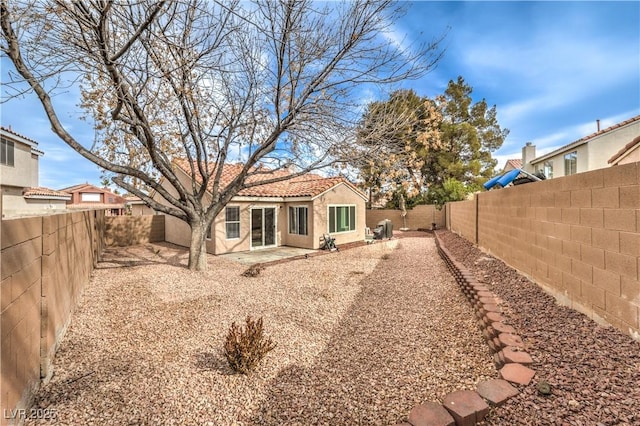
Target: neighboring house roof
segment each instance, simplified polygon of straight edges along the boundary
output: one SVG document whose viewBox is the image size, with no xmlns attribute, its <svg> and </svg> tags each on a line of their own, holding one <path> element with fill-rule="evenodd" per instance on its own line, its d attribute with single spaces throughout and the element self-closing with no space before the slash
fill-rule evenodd
<svg viewBox="0 0 640 426">
<path fill-rule="evenodd" d="M 359 196 L 366 200 L 368 198 L 344 177 L 324 177 L 314 174 L 309 173 L 277 182 L 262 184 L 243 189 L 236 195 L 240 197 L 277 197 L 281 198 L 290 197 L 309 197 L 314 198 L 338 185 L 344 184 L 352 190 Z M 247 180 L 248 183 L 255 183 L 281 177 L 285 177 L 293 173 L 285 170 L 272 170 L 263 166 L 255 170 L 261 173 L 250 176 Z M 220 180 L 220 186 L 224 188 L 242 171 L 243 164 L 229 164 L 224 165 Z M 174 163 L 189 176 L 191 172 L 190 168 L 186 160 L 178 160 Z"/>
<path fill-rule="evenodd" d="M 143 200 L 137 196 L 133 195 L 129 195 L 124 197 L 125 199 L 127 204 L 130 204 L 141 205 L 145 204 Z"/>
<path fill-rule="evenodd" d="M 78 210 L 89 209 L 93 210 L 108 209 L 125 209 L 125 203 L 114 203 L 112 204 L 108 203 L 86 202 L 85 203 L 71 204 L 67 204 L 67 209 L 74 210 Z"/>
<path fill-rule="evenodd" d="M 513 170 L 514 169 L 521 169 L 522 167 L 522 160 L 520 159 L 508 159 L 504 167 L 503 171 Z"/>
<path fill-rule="evenodd" d="M 105 194 L 103 201 L 105 201 L 104 208 L 123 208 L 126 201 L 125 198 L 112 192 L 107 188 L 100 188 L 88 183 L 84 183 L 64 188 L 60 190 L 72 194 L 76 193 L 80 194 L 85 193 L 98 193 Z M 75 201 L 72 198 L 72 204 L 68 204 L 68 208 L 74 208 L 73 205 L 79 205 L 75 208 L 84 208 L 85 205 L 89 205 L 93 208 L 102 208 L 102 203 L 95 201 L 81 201 L 77 202 L 77 197 Z M 113 199 L 113 202 L 109 202 L 108 199 Z"/>
<path fill-rule="evenodd" d="M 3 127 L 5 126 L 0 126 L 0 132 L 3 136 L 8 137 L 14 140 L 22 143 L 29 146 L 33 154 L 36 154 L 40 156 L 44 156 L 44 152 L 38 149 L 38 142 L 25 136 L 18 133 L 9 128 Z"/>
<path fill-rule="evenodd" d="M 62 189 L 62 191 L 71 192 L 95 192 L 102 193 L 109 192 L 111 191 L 101 188 L 97 187 L 88 183 L 81 183 L 83 184 L 79 184 L 68 187 Z"/>
<path fill-rule="evenodd" d="M 599 131 L 586 136 L 573 142 L 544 155 L 531 160 L 531 164 L 537 163 L 539 162 L 555 156 L 565 151 L 575 148 L 588 142 L 592 139 L 598 136 L 608 133 L 617 129 L 628 125 L 640 120 L 640 115 L 634 117 Z"/>
<path fill-rule="evenodd" d="M 628 143 L 609 159 L 608 162 L 610 164 L 616 164 L 626 156 L 636 149 L 640 149 L 640 135 Z"/>
<path fill-rule="evenodd" d="M 23 197 L 31 199 L 55 199 L 70 200 L 72 195 L 66 192 L 59 191 L 43 187 L 32 187 L 30 188 L 25 188 L 23 191 Z"/>
</svg>

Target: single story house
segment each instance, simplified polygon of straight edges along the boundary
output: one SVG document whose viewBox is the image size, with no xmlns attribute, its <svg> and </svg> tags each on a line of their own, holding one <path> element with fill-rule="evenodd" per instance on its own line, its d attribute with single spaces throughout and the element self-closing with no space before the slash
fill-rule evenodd
<svg viewBox="0 0 640 426">
<path fill-rule="evenodd" d="M 124 197 L 126 202 L 125 207 L 128 212 L 133 216 L 150 215 L 157 214 L 152 208 L 148 206 L 138 197 L 134 195 L 127 195 Z"/>
<path fill-rule="evenodd" d="M 311 249 L 321 248 L 323 234 L 329 234 L 336 239 L 336 245 L 365 240 L 365 203 L 368 198 L 344 177 L 324 177 L 314 174 L 306 174 L 278 182 L 259 185 L 241 190 L 214 220 L 208 234 L 206 245 L 207 253 L 216 254 L 245 251 L 281 246 L 288 246 Z M 190 243 L 190 228 L 186 222 L 168 215 L 165 219 L 165 241 L 187 247 Z M 187 186 L 191 185 L 190 170 L 187 162 L 179 160 L 173 162 L 178 178 Z M 224 188 L 240 171 L 243 165 L 237 164 L 224 165 L 220 185 Z M 254 176 L 250 179 L 266 180 L 291 173 L 279 169 Z M 163 184 L 168 191 L 175 194 L 175 189 L 164 179 Z M 157 201 L 168 204 L 157 192 L 151 196 Z M 205 201 L 211 200 L 211 193 L 206 193 Z"/>
</svg>

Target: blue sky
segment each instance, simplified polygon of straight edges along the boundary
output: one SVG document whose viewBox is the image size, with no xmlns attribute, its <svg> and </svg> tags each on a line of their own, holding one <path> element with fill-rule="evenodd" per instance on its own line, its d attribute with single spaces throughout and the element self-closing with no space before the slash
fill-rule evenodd
<svg viewBox="0 0 640 426">
<path fill-rule="evenodd" d="M 402 86 L 414 89 L 418 94 L 431 97 L 444 92 L 448 82 L 460 75 L 473 87 L 474 102 L 485 98 L 489 105 L 496 105 L 501 126 L 511 131 L 502 148 L 494 154 L 502 168 L 507 158 L 520 158 L 522 145 L 531 140 L 537 147 L 537 154 L 541 155 L 596 131 L 596 119 L 600 119 L 603 128 L 640 114 L 640 2 L 435 2 L 425 1 L 407 4 L 408 14 L 395 24 L 387 37 L 398 43 L 429 41 L 450 28 L 444 44 L 447 50 L 438 67 L 418 81 L 408 81 Z M 58 189 L 82 182 L 99 183 L 99 169 L 67 147 L 53 135 L 40 107 L 32 95 L 26 98 L 13 100 L 2 105 L 1 124 L 37 141 L 45 154 L 40 163 L 40 185 Z M 93 130 L 80 120 L 76 110 L 77 92 L 71 88 L 67 94 L 56 97 L 55 101 L 64 111 L 61 115 L 64 124 L 84 143 L 90 145 L 93 139 Z M 6 74 L 9 63 L 2 58 L 2 79 Z"/>
</svg>

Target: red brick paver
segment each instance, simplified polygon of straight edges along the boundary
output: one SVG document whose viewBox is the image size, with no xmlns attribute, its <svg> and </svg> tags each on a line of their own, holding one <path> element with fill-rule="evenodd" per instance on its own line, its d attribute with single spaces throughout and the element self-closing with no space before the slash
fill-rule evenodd
<svg viewBox="0 0 640 426">
<path fill-rule="evenodd" d="M 498 379 L 494 379 L 478 383 L 477 388 L 477 393 L 492 404 L 497 406 L 500 405 L 510 398 L 517 395 L 520 392 L 505 380 Z"/>
<path fill-rule="evenodd" d="M 451 414 L 455 421 L 456 426 L 474 426 L 477 422 L 482 421 L 489 411 L 489 407 L 476 391 L 464 390 L 459 390 L 446 395 L 443 399 L 443 405 Z"/>
<path fill-rule="evenodd" d="M 525 365 L 529 365 L 533 363 L 531 356 L 526 352 L 519 349 L 515 347 L 507 346 L 500 352 L 503 356 L 506 363 L 517 363 Z"/>
<path fill-rule="evenodd" d="M 504 365 L 500 371 L 500 376 L 504 379 L 510 382 L 525 385 L 529 384 L 529 383 L 535 374 L 535 371 L 529 368 L 517 363 L 510 363 L 505 365 Z"/>
<path fill-rule="evenodd" d="M 432 402 L 428 402 L 416 406 L 412 409 L 409 415 L 409 423 L 414 426 L 454 426 L 455 422 L 453 417 L 449 413 L 442 405 Z"/>
</svg>

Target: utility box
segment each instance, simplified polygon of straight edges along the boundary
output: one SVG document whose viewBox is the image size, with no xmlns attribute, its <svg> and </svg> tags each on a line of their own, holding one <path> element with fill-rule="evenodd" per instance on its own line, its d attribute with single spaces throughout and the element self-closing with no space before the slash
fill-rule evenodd
<svg viewBox="0 0 640 426">
<path fill-rule="evenodd" d="M 375 239 L 385 239 L 383 238 L 391 239 L 393 236 L 393 225 L 391 221 L 387 219 L 378 222 L 376 227 L 373 231 Z"/>
</svg>

